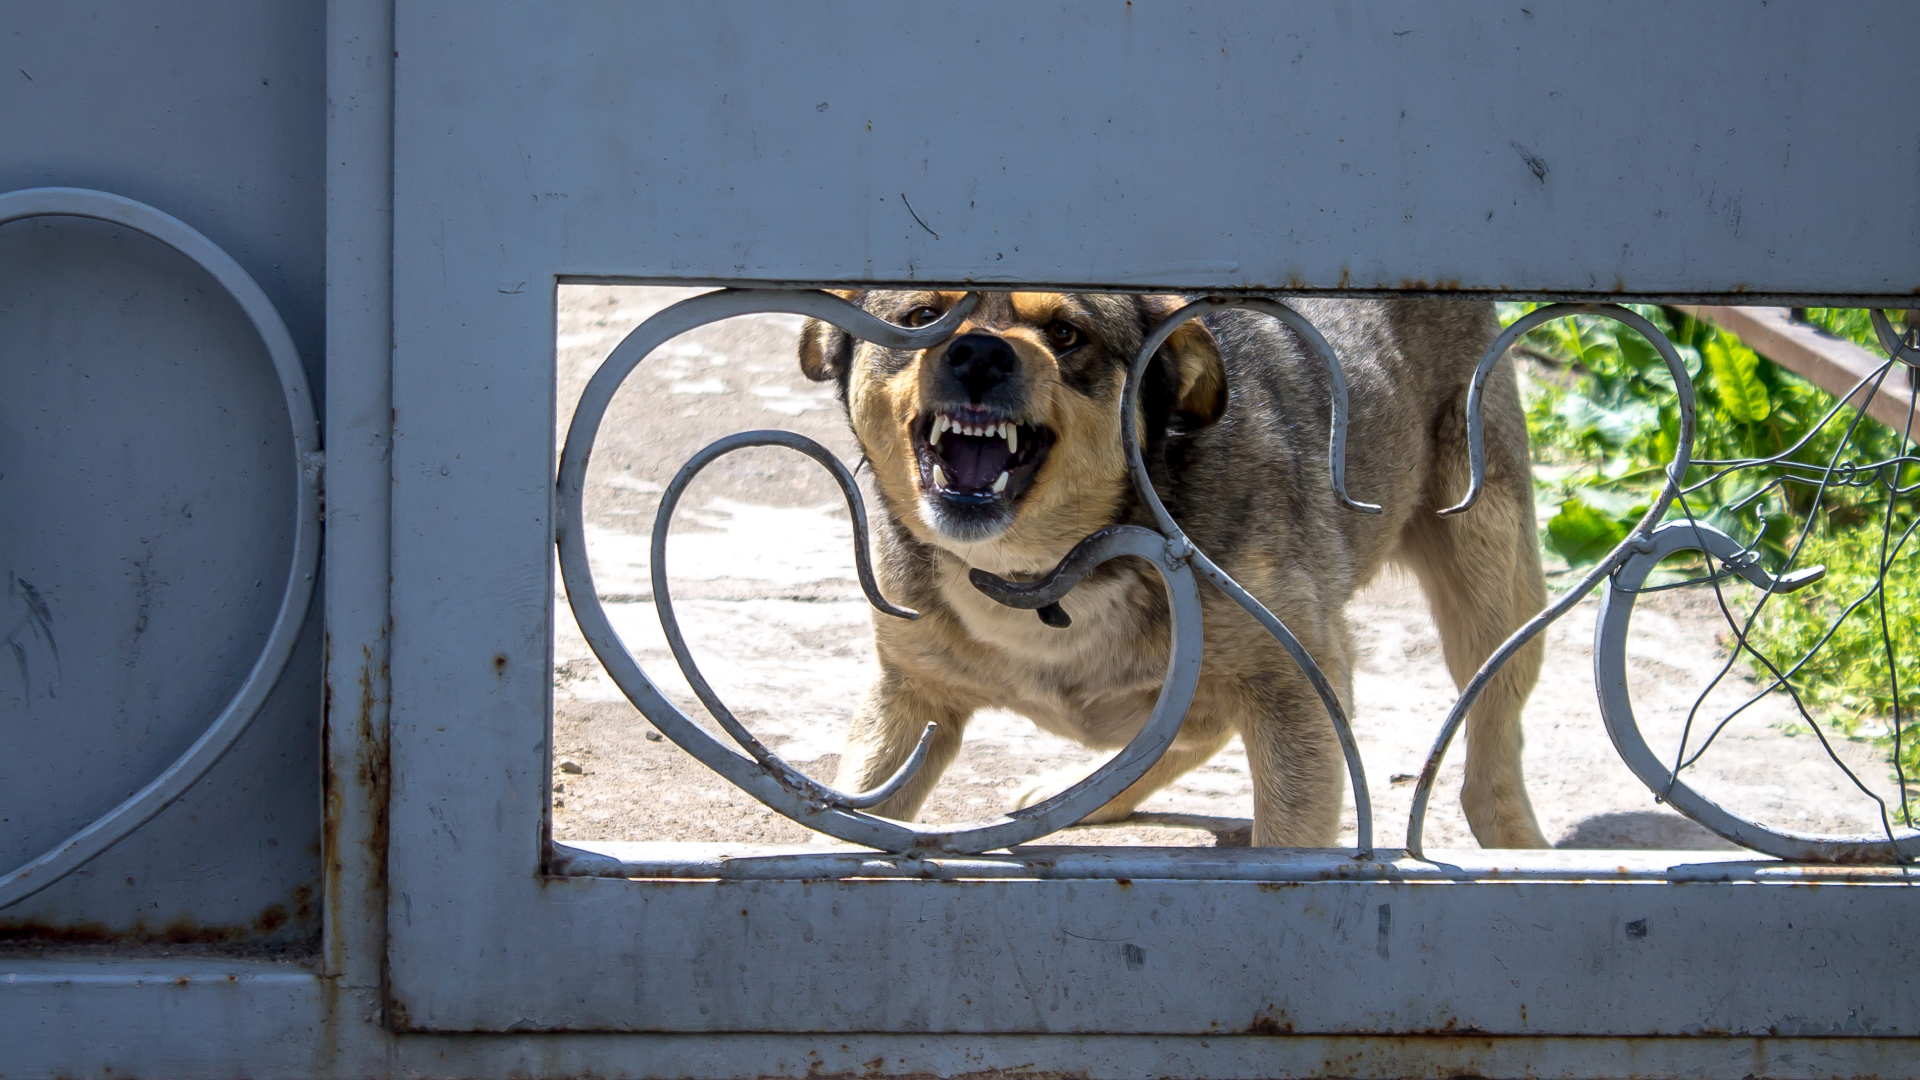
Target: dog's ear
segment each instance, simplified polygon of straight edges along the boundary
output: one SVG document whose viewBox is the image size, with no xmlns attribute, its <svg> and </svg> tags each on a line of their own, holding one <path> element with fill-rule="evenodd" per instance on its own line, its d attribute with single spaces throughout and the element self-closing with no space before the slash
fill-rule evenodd
<svg viewBox="0 0 1920 1080">
<path fill-rule="evenodd" d="M 1217 341 L 1200 318 L 1193 318 L 1179 326 L 1161 348 L 1158 358 L 1168 371 L 1174 392 L 1168 426 L 1180 433 L 1195 431 L 1215 423 L 1225 412 L 1228 401 L 1226 372 Z M 1183 298 L 1176 296 L 1142 296 L 1141 303 L 1143 323 L 1147 331 L 1184 304 Z"/>
<path fill-rule="evenodd" d="M 821 382 L 837 380 L 844 374 L 851 359 L 853 338 L 838 328 L 816 319 L 808 319 L 801 330 L 798 350 L 800 369 L 811 381 Z"/>
<path fill-rule="evenodd" d="M 844 376 L 851 361 L 854 341 L 851 335 L 828 323 L 815 319 L 808 319 L 802 329 L 799 341 L 798 356 L 801 370 L 810 380 L 818 382 L 836 381 Z M 864 294 L 862 290 L 831 290 L 833 295 L 857 304 Z"/>
</svg>

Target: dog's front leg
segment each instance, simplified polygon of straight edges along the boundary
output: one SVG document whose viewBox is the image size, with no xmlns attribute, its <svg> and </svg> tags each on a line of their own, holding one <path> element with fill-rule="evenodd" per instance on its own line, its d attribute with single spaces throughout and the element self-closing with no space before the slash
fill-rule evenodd
<svg viewBox="0 0 1920 1080">
<path fill-rule="evenodd" d="M 901 791 L 870 811 L 895 820 L 914 821 L 934 785 L 959 753 L 965 726 L 976 705 L 961 700 L 938 685 L 927 686 L 883 668 L 852 720 L 834 786 L 845 792 L 870 790 L 892 776 L 908 758 L 929 722 L 936 725 L 923 766 Z"/>
</svg>

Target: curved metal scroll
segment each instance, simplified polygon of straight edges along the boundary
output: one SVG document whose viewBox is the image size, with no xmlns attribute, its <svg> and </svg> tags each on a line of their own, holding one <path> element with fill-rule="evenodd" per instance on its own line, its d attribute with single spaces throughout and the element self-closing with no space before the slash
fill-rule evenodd
<svg viewBox="0 0 1920 1080">
<path fill-rule="evenodd" d="M 233 297 L 260 336 L 278 376 L 291 427 L 296 483 L 292 556 L 281 602 L 266 642 L 246 678 L 204 732 L 158 776 L 126 800 L 40 856 L 0 878 L 0 910 L 33 895 L 103 853 L 177 800 L 222 758 L 258 714 L 291 658 L 312 599 L 320 545 L 319 496 L 322 463 L 318 427 L 304 370 L 292 338 L 270 300 L 245 270 L 217 245 L 185 223 L 151 206 L 107 192 L 72 188 L 38 188 L 0 194 L 0 225 L 28 218 L 58 216 L 94 219 L 142 232 L 196 263 Z"/>
<path fill-rule="evenodd" d="M 1084 818 L 1143 776 L 1176 737 L 1197 686 L 1201 662 L 1202 624 L 1197 585 L 1182 553 L 1153 531 L 1129 526 L 1105 531 L 1078 544 L 1077 572 L 1057 573 L 1050 579 L 1063 595 L 1090 568 L 1113 558 L 1132 555 L 1152 562 L 1166 584 L 1172 619 L 1172 642 L 1165 681 L 1148 722 L 1130 744 L 1080 782 L 1050 798 L 988 821 L 931 830 L 866 814 L 850 803 L 876 793 L 848 796 L 800 776 L 769 753 L 741 756 L 674 706 L 645 675 L 611 625 L 595 589 L 584 540 L 584 480 L 591 449 L 616 389 L 643 359 L 671 337 L 708 323 L 748 313 L 777 312 L 816 317 L 860 338 L 888 348 L 926 348 L 947 338 L 979 302 L 972 293 L 933 324 L 912 330 L 881 321 L 856 306 L 822 292 L 741 289 L 719 291 L 688 299 L 659 313 L 628 334 L 596 372 L 577 406 L 562 453 L 558 482 L 559 524 L 556 541 L 569 603 L 586 640 L 617 685 L 667 738 L 770 808 L 806 826 L 850 842 L 897 853 L 975 853 L 1028 842 Z M 724 439 L 696 456 L 691 468 L 738 447 Z M 865 519 L 857 488 L 842 482 L 857 524 Z M 721 718 L 724 706 L 714 716 L 752 754 L 756 741 Z M 675 651 L 691 681 L 699 679 L 681 644 Z M 658 545 L 665 534 L 656 523 L 656 589 L 661 583 Z M 698 691 L 711 709 L 718 703 L 708 688 Z M 663 590 L 657 594 L 670 618 L 671 603 Z M 879 592 L 863 577 L 870 600 Z"/>
<path fill-rule="evenodd" d="M 910 620 L 919 618 L 918 612 L 891 604 L 881 593 L 872 571 L 864 506 L 853 475 L 832 453 L 815 441 L 790 431 L 765 430 L 737 433 L 710 444 L 685 463 L 667 487 L 657 511 L 651 542 L 651 574 L 657 612 L 670 648 L 696 696 L 735 741 L 766 768 L 779 772 L 786 784 L 827 805 L 859 809 L 874 807 L 901 790 L 923 765 L 937 724 L 929 723 L 907 761 L 893 775 L 871 791 L 848 795 L 811 779 L 779 759 L 745 728 L 707 683 L 686 646 L 672 603 L 666 565 L 668 529 L 680 498 L 689 484 L 708 464 L 733 451 L 755 446 L 776 445 L 800 451 L 830 471 L 847 499 L 852 525 L 857 578 L 870 604 L 885 614 Z"/>
<path fill-rule="evenodd" d="M 1667 556 L 1686 550 L 1701 551 L 1753 585 L 1769 592 L 1786 592 L 1817 580 L 1820 571 L 1811 570 L 1779 579 L 1767 573 L 1748 549 L 1719 529 L 1695 522 L 1675 521 L 1661 525 L 1644 538 L 1634 537 L 1634 550 L 1619 566 L 1612 585 L 1603 593 L 1596 627 L 1594 665 L 1602 717 L 1615 747 L 1631 770 L 1659 797 L 1690 818 L 1736 844 L 1787 860 L 1832 863 L 1879 863 L 1908 861 L 1920 852 L 1920 830 L 1888 838 L 1821 836 L 1774 829 L 1725 809 L 1681 781 L 1647 745 L 1634 716 L 1627 680 L 1625 648 L 1629 624 L 1639 591 L 1650 571 Z"/>
<path fill-rule="evenodd" d="M 1411 855 L 1423 858 L 1423 833 L 1426 808 L 1444 756 L 1468 712 L 1495 675 L 1528 642 L 1575 605 L 1637 551 L 1673 502 L 1690 467 L 1697 412 L 1691 380 L 1677 351 L 1661 330 L 1631 310 L 1616 305 L 1556 304 L 1535 310 L 1510 325 L 1487 350 L 1471 378 L 1468 402 L 1469 445 L 1471 474 L 1469 492 L 1459 505 L 1440 512 L 1449 515 L 1464 512 L 1476 502 L 1484 486 L 1485 466 L 1482 394 L 1488 376 L 1510 346 L 1524 334 L 1545 322 L 1581 314 L 1608 318 L 1634 329 L 1649 341 L 1664 360 L 1674 380 L 1681 420 L 1674 458 L 1668 465 L 1665 483 L 1653 503 L 1625 539 L 1561 597 L 1520 627 L 1492 654 L 1469 681 L 1447 717 L 1426 760 L 1414 791 L 1406 844 Z"/>
<path fill-rule="evenodd" d="M 1920 310 L 1909 310 L 1907 331 L 1904 337 L 1895 331 L 1882 309 L 1872 309 L 1871 321 L 1880 344 L 1889 357 L 1913 367 L 1920 367 Z"/>
<path fill-rule="evenodd" d="M 1346 509 L 1369 514 L 1381 513 L 1380 505 L 1355 501 L 1347 491 L 1345 481 L 1345 446 L 1348 422 L 1348 397 L 1343 371 L 1336 353 L 1312 324 L 1286 303 L 1262 297 L 1208 297 L 1186 304 L 1162 320 L 1148 336 L 1130 366 L 1122 400 L 1122 437 L 1134 486 L 1168 541 L 1193 562 L 1203 577 L 1237 603 L 1281 644 L 1306 676 L 1324 706 L 1342 749 L 1355 802 L 1357 856 L 1369 859 L 1374 851 L 1370 793 L 1361 756 L 1342 702 L 1316 662 L 1284 623 L 1198 548 L 1171 517 L 1153 486 L 1140 449 L 1137 428 L 1130 418 L 1136 415 L 1146 368 L 1160 348 L 1183 323 L 1217 310 L 1246 309 L 1270 316 L 1296 331 L 1326 368 L 1329 378 L 1330 402 L 1329 473 L 1335 497 Z"/>
</svg>

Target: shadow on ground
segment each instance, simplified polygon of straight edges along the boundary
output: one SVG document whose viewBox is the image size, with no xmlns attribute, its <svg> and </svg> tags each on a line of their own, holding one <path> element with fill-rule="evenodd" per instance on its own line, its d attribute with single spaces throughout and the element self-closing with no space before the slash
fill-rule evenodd
<svg viewBox="0 0 1920 1080">
<path fill-rule="evenodd" d="M 1554 846 L 1561 849 L 1647 850 L 1739 850 L 1736 846 L 1691 820 L 1672 813 L 1656 811 L 1631 811 L 1599 814 L 1580 821 Z"/>
</svg>

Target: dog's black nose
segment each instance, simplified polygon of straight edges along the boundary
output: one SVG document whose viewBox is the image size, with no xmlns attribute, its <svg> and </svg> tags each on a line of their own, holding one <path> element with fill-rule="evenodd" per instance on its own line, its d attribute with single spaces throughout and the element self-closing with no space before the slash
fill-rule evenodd
<svg viewBox="0 0 1920 1080">
<path fill-rule="evenodd" d="M 979 403 L 987 391 L 1001 383 L 1016 369 L 1018 358 L 1011 345 L 1002 338 L 983 333 L 968 333 L 954 340 L 948 347 L 946 358 L 957 381 L 969 391 L 974 402 Z"/>
</svg>

